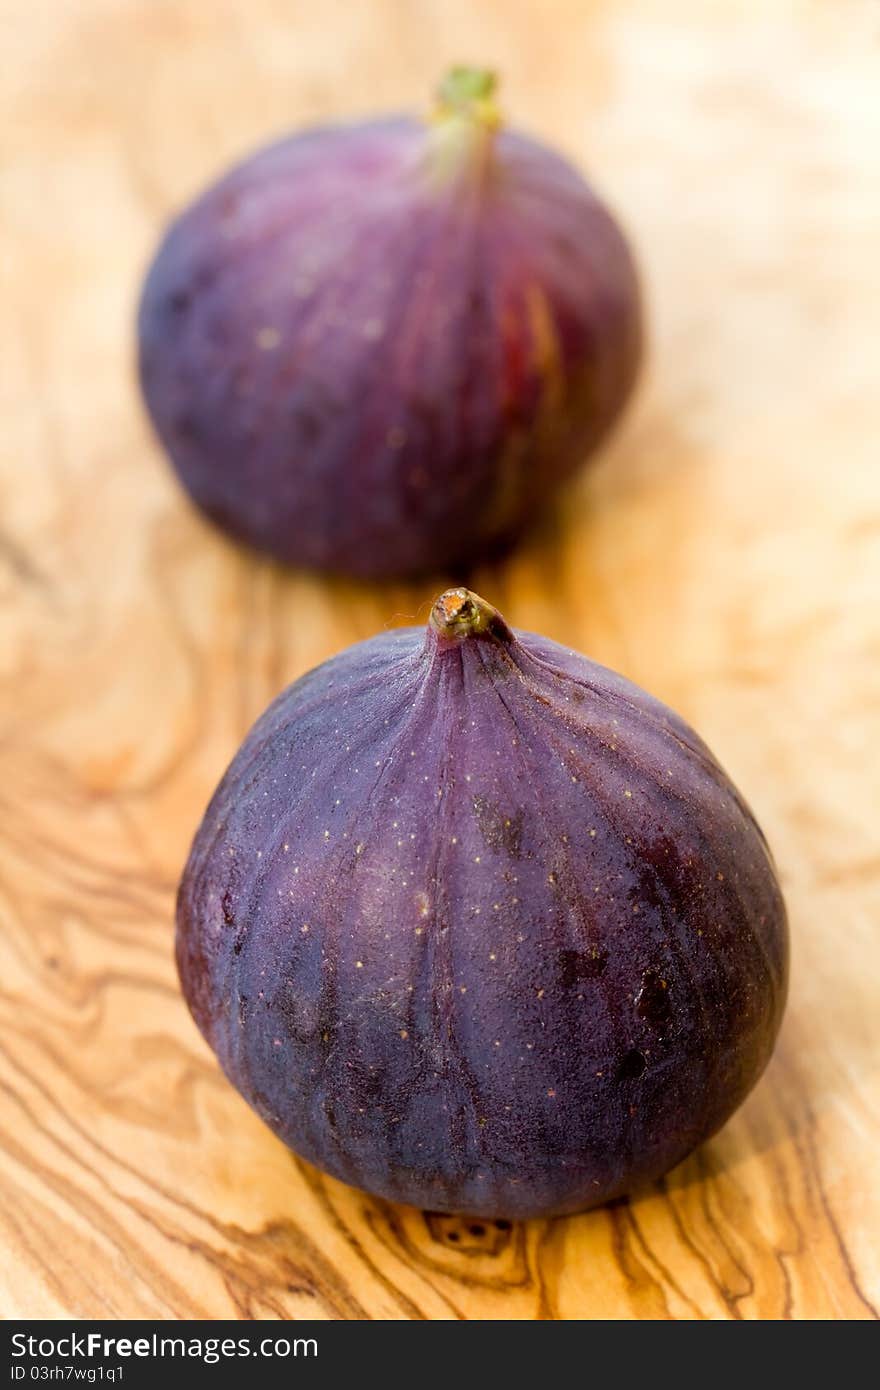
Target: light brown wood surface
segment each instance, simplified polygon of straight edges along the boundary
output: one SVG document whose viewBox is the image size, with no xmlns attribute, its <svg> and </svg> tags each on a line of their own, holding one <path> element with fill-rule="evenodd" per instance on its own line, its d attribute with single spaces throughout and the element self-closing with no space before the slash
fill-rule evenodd
<svg viewBox="0 0 880 1390">
<path fill-rule="evenodd" d="M 4 0 L 2 471 L 0 489 L 0 1312 L 12 1316 L 426 1318 L 870 1318 L 880 1301 L 880 988 L 880 253 L 880 11 L 873 2 L 508 0 L 306 4 L 295 0 L 90 0 L 89 4 Z M 670 701 L 704 734 L 752 802 L 776 852 L 793 923 L 793 991 L 778 1053 L 754 1094 L 725 1130 L 653 1191 L 606 1211 L 510 1229 L 426 1216 L 369 1199 L 297 1163 L 230 1089 L 193 1027 L 178 990 L 172 958 L 173 895 L 188 843 L 209 794 L 248 726 L 284 682 L 384 624 L 420 620 L 441 583 L 368 589 L 287 572 L 230 546 L 190 510 L 147 430 L 134 385 L 132 315 L 142 272 L 167 215 L 235 155 L 299 121 L 423 104 L 441 68 L 456 58 L 497 64 L 507 110 L 587 168 L 629 225 L 643 267 L 651 322 L 650 362 L 628 420 L 558 513 L 509 563 L 472 578 L 511 621 L 579 647 Z"/>
</svg>

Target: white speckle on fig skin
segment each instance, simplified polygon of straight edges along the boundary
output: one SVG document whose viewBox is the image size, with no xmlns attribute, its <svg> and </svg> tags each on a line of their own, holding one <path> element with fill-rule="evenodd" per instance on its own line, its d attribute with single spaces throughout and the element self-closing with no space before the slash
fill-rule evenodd
<svg viewBox="0 0 880 1390">
<path fill-rule="evenodd" d="M 784 908 L 764 839 L 742 800 L 696 735 L 676 715 L 618 676 L 540 637 L 511 631 L 487 604 L 464 591 L 450 591 L 435 627 L 389 632 L 345 652 L 285 691 L 252 730 L 218 789 L 195 841 L 178 898 L 178 963 L 189 1006 L 231 1080 L 292 1148 L 336 1176 L 391 1199 L 489 1218 L 546 1214 L 595 1205 L 661 1173 L 720 1125 L 753 1085 L 770 1054 L 786 997 L 787 937 Z"/>
<path fill-rule="evenodd" d="M 270 351 L 276 347 L 281 341 L 282 334 L 276 329 L 268 326 L 258 330 L 255 336 L 257 346 L 263 351 Z"/>
</svg>

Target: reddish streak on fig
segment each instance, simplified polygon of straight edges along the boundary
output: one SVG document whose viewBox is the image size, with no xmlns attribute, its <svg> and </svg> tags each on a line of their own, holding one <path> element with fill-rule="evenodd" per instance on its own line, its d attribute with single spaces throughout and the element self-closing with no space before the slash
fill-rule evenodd
<svg viewBox="0 0 880 1390">
<path fill-rule="evenodd" d="M 662 1174 L 720 1126 L 750 1091 L 770 1056 L 785 1002 L 788 952 L 785 910 L 767 844 L 746 804 L 700 739 L 676 714 L 619 676 L 544 638 L 511 630 L 490 605 L 463 589 L 438 598 L 427 628 L 391 631 L 347 650 L 286 689 L 255 725 L 217 790 L 195 840 L 178 897 L 178 964 L 194 1017 L 234 1085 L 289 1147 L 331 1174 L 379 1195 L 433 1209 L 504 1218 L 571 1212 L 610 1199 Z"/>
<path fill-rule="evenodd" d="M 298 133 L 249 157 L 207 191 L 172 224 L 146 279 L 139 316 L 141 382 L 152 421 L 186 488 L 205 512 L 232 534 L 290 563 L 366 576 L 403 575 L 462 566 L 508 544 L 608 431 L 631 391 L 640 354 L 641 320 L 635 269 L 622 231 L 577 172 L 548 148 L 499 125 L 492 76 L 463 69 L 448 78 L 432 121 L 396 118 Z"/>
</svg>

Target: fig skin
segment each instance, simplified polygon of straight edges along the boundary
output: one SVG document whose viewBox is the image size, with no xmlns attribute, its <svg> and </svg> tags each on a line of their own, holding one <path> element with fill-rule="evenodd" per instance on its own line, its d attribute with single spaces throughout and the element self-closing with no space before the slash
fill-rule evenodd
<svg viewBox="0 0 880 1390">
<path fill-rule="evenodd" d="M 575 169 L 535 140 L 499 127 L 489 75 L 463 73 L 431 120 L 393 118 L 297 133 L 245 159 L 181 214 L 168 231 L 146 279 L 139 312 L 139 362 L 143 395 L 156 431 L 186 489 L 208 516 L 234 536 L 288 563 L 377 579 L 459 569 L 506 547 L 605 435 L 631 391 L 640 354 L 641 314 L 634 262 L 620 228 Z"/>
<path fill-rule="evenodd" d="M 190 1010 L 230 1080 L 286 1145 L 331 1175 L 389 1199 L 483 1218 L 545 1216 L 595 1206 L 660 1176 L 721 1126 L 755 1084 L 770 1056 L 787 996 L 787 919 L 769 848 L 750 810 L 701 740 L 677 715 L 628 681 L 548 639 L 510 630 L 493 608 L 464 589 L 438 599 L 428 628 L 391 631 L 349 649 L 288 687 L 254 726 L 214 795 L 191 851 L 178 896 L 177 965 Z"/>
</svg>

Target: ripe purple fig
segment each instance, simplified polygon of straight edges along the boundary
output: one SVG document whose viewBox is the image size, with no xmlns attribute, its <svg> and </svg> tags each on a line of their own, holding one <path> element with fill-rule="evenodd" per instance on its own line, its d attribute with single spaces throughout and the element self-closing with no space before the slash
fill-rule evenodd
<svg viewBox="0 0 880 1390">
<path fill-rule="evenodd" d="M 214 795 L 191 852 L 178 899 L 178 966 L 189 1007 L 231 1081 L 287 1145 L 334 1176 L 389 1199 L 488 1218 L 556 1214 L 593 1206 L 662 1174 L 726 1121 L 761 1075 L 777 1035 L 786 996 L 788 946 L 785 910 L 768 846 L 750 810 L 700 739 L 678 716 L 628 681 L 547 639 L 511 630 L 493 608 L 464 589 L 436 600 L 427 632 L 403 628 L 354 646 L 290 686 L 254 726 Z"/>
<path fill-rule="evenodd" d="M 500 126 L 490 74 L 458 69 L 446 80 L 432 120 L 396 118 L 298 133 L 251 156 L 214 185 L 172 224 L 146 280 L 139 317 L 141 383 L 155 428 L 185 486 L 202 509 L 230 533 L 290 563 L 369 577 L 397 576 L 463 566 L 507 545 L 560 483 L 576 469 L 616 419 L 633 385 L 640 351 L 640 307 L 633 260 L 617 223 L 574 169 L 544 145 Z"/>
</svg>

